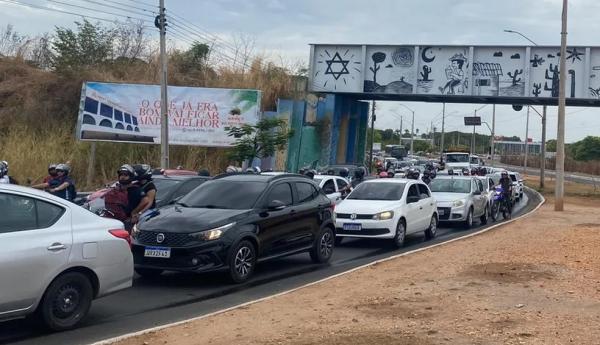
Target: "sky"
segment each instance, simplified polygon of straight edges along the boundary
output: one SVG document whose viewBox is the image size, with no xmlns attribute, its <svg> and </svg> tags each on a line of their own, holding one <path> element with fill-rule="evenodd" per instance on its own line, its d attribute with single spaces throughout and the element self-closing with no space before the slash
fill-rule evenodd
<svg viewBox="0 0 600 345">
<path fill-rule="evenodd" d="M 233 38 L 242 36 L 255 40 L 254 51 L 286 65 L 299 63 L 308 66 L 310 43 L 363 44 L 404 44 L 529 45 L 528 41 L 519 35 L 503 32 L 507 29 L 519 31 L 540 45 L 560 45 L 560 32 L 561 0 L 381 0 L 375 1 L 349 0 L 165 0 L 166 12 L 186 20 L 181 23 L 194 31 L 177 28 L 177 44 L 184 45 L 191 39 L 199 39 L 198 34 L 219 38 L 228 45 L 233 45 Z M 72 26 L 73 21 L 82 18 L 73 15 L 19 6 L 16 2 L 110 19 L 118 18 L 103 11 L 126 15 L 119 7 L 130 9 L 129 16 L 136 17 L 150 15 L 151 5 L 157 5 L 159 0 L 0 0 L 0 26 L 13 25 L 18 32 L 33 35 L 53 30 L 55 26 Z M 442 104 L 407 102 L 402 106 L 395 102 L 379 102 L 377 108 L 376 128 L 400 128 L 399 116 L 403 117 L 404 128 L 410 128 L 411 114 L 404 105 L 415 111 L 415 127 L 421 132 L 429 130 L 432 121 L 439 132 L 441 128 Z M 600 12 L 600 0 L 570 0 L 569 5 L 568 43 L 574 45 L 595 46 L 600 26 L 597 16 Z M 566 111 L 566 142 L 573 142 L 590 135 L 600 135 L 600 109 L 576 107 L 568 107 Z M 496 107 L 496 135 L 525 137 L 526 111 L 515 112 L 510 106 L 500 105 Z M 463 123 L 463 116 L 471 116 L 481 104 L 446 104 L 446 131 L 458 130 L 471 131 Z M 529 137 L 536 141 L 541 139 L 541 121 L 539 115 L 531 111 Z M 548 107 L 548 139 L 556 138 L 557 107 Z M 493 107 L 489 104 L 477 113 L 491 125 Z M 483 125 L 476 132 L 489 135 L 489 129 Z M 75 6 L 103 9 L 94 11 Z"/>
</svg>

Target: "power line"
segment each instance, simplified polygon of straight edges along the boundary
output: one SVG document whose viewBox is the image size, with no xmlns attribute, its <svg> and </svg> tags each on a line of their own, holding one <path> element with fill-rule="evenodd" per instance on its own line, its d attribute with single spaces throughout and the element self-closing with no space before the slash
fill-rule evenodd
<svg viewBox="0 0 600 345">
<path fill-rule="evenodd" d="M 127 7 L 130 8 L 131 8 L 139 10 L 146 12 L 152 13 L 153 14 L 158 15 L 158 11 L 154 10 L 151 10 L 136 6 L 124 4 L 120 2 L 112 0 L 105 0 L 103 1 Z"/>
<path fill-rule="evenodd" d="M 101 6 L 107 7 L 130 13 L 130 12 L 134 14 L 147 17 L 154 18 L 155 16 L 143 13 L 135 12 L 133 12 L 129 9 L 117 6 L 105 4 L 92 0 L 81 0 L 79 1 L 83 1 Z M 53 0 L 48 0 L 51 1 Z M 104 0 L 107 1 L 109 0 Z"/>
<path fill-rule="evenodd" d="M 122 14 L 113 13 L 113 12 L 104 11 L 99 9 L 82 6 L 71 4 L 57 0 L 46 0 L 46 1 L 60 4 L 73 7 L 87 10 L 97 12 L 108 14 L 116 16 L 123 17 L 130 19 L 145 20 L 143 19 L 130 16 Z"/>
<path fill-rule="evenodd" d="M 114 23 L 118 21 L 115 19 L 110 19 L 104 18 L 73 12 L 68 11 L 60 9 L 46 7 L 44 6 L 36 5 L 15 0 L 0 0 L 0 2 L 8 3 L 30 8 L 38 9 L 48 11 L 66 14 L 72 15 L 80 17 L 93 19 L 107 22 Z"/>
<path fill-rule="evenodd" d="M 128 0 L 128 1 L 138 4 L 147 6 L 153 8 L 157 8 L 158 6 L 141 1 L 135 0 Z"/>
</svg>

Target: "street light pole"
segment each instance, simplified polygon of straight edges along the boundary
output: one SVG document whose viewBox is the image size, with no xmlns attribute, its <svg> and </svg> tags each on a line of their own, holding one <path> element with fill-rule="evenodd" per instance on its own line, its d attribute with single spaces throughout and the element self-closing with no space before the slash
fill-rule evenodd
<svg viewBox="0 0 600 345">
<path fill-rule="evenodd" d="M 412 111 L 412 117 L 411 130 L 411 134 L 410 149 L 411 155 L 415 156 L 414 155 L 414 111 Z"/>
<path fill-rule="evenodd" d="M 490 148 L 490 153 L 491 161 L 495 160 L 494 159 L 495 150 L 494 146 L 495 142 L 495 104 L 493 104 L 492 121 L 491 137 Z"/>
<path fill-rule="evenodd" d="M 374 137 L 375 133 L 374 124 L 376 119 L 375 110 L 376 105 L 375 101 L 372 101 L 371 122 L 371 136 L 370 151 L 369 164 L 368 169 L 370 173 L 372 169 L 373 159 L 373 151 Z"/>
<path fill-rule="evenodd" d="M 169 165 L 169 138 L 167 98 L 167 65 L 168 63 L 166 53 L 166 21 L 164 4 L 164 0 L 159 0 L 160 14 L 159 13 L 160 45 L 160 49 L 161 71 L 160 75 L 161 91 L 161 167 L 164 169 L 168 169 Z"/>
<path fill-rule="evenodd" d="M 565 141 L 565 110 L 566 102 L 565 98 L 566 70 L 566 56 L 567 34 L 567 18 L 568 0 L 563 0 L 562 14 L 560 59 L 559 84 L 558 116 L 557 127 L 556 169 L 555 203 L 555 211 L 564 211 L 564 185 Z"/>
<path fill-rule="evenodd" d="M 545 186 L 545 176 L 546 154 L 546 118 L 547 108 L 544 104 L 543 108 L 542 123 L 542 138 L 541 149 L 540 172 L 540 187 L 542 190 Z"/>
<path fill-rule="evenodd" d="M 441 134 L 440 153 L 440 158 L 443 156 L 444 148 L 445 127 L 445 103 L 443 103 L 442 120 L 442 130 Z"/>
<path fill-rule="evenodd" d="M 525 144 L 524 163 L 524 172 L 525 176 L 527 174 L 528 160 L 528 155 L 529 147 L 528 142 L 529 144 L 528 136 L 529 124 L 530 106 L 528 106 L 527 109 L 526 131 L 525 140 Z"/>
</svg>

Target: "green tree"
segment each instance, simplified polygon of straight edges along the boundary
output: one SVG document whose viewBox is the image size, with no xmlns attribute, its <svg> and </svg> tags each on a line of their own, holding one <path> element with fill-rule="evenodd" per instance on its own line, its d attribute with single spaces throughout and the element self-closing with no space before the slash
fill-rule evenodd
<svg viewBox="0 0 600 345">
<path fill-rule="evenodd" d="M 555 139 L 551 139 L 553 140 L 548 140 L 546 143 L 546 151 L 549 152 L 556 152 L 556 149 L 557 143 Z"/>
<path fill-rule="evenodd" d="M 592 136 L 588 136 L 580 141 L 573 144 L 571 150 L 572 148 L 573 155 L 576 160 L 587 161 L 592 160 L 596 160 L 600 159 L 600 137 Z"/>
<path fill-rule="evenodd" d="M 229 155 L 230 159 L 241 164 L 245 161 L 251 162 L 254 158 L 263 158 L 273 156 L 276 151 L 285 149 L 289 138 L 293 137 L 293 130 L 288 130 L 286 120 L 273 118 L 273 119 L 266 118 L 261 120 L 255 125 L 250 125 L 246 124 L 239 127 L 226 127 L 227 135 L 236 139 L 233 147 Z"/>
<path fill-rule="evenodd" d="M 52 43 L 52 47 L 56 53 L 53 57 L 52 61 L 52 65 L 57 72 L 70 72 L 79 70 L 83 67 L 96 66 L 104 63 L 112 58 L 112 54 L 114 38 L 114 30 L 102 27 L 100 24 L 94 24 L 84 19 L 83 23 L 75 22 L 77 27 L 76 31 L 68 28 L 56 27 L 56 31 L 55 38 Z"/>
<path fill-rule="evenodd" d="M 427 152 L 431 151 L 431 146 L 429 141 L 417 140 L 415 140 L 413 146 L 414 144 L 414 149 L 415 153 L 418 152 Z"/>
</svg>

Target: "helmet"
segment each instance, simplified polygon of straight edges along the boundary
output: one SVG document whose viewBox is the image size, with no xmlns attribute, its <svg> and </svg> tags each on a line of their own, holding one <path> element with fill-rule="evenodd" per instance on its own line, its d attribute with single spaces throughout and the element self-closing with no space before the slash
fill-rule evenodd
<svg viewBox="0 0 600 345">
<path fill-rule="evenodd" d="M 147 164 L 137 164 L 133 166 L 136 175 L 137 180 L 150 180 L 152 175 L 152 168 Z"/>
<path fill-rule="evenodd" d="M 349 175 L 349 169 L 344 167 L 345 168 L 340 169 L 339 174 L 340 178 L 341 177 L 347 178 Z"/>
<path fill-rule="evenodd" d="M 8 167 L 5 161 L 0 161 L 0 177 L 3 177 L 8 174 Z"/>
<path fill-rule="evenodd" d="M 299 174 L 303 175 L 305 174 L 307 170 L 304 168 L 300 168 L 298 172 Z"/>
<path fill-rule="evenodd" d="M 406 178 L 411 179 L 417 180 L 420 176 L 420 171 L 416 169 L 412 168 L 411 168 L 407 171 L 406 176 Z"/>
<path fill-rule="evenodd" d="M 312 179 L 314 178 L 314 177 L 317 173 L 316 171 L 311 169 L 311 170 L 306 171 L 305 174 L 307 176 Z"/>
<path fill-rule="evenodd" d="M 68 175 L 70 171 L 70 167 L 66 164 L 61 164 L 63 163 L 56 165 L 56 172 L 61 171 L 65 173 L 65 175 Z"/>
<path fill-rule="evenodd" d="M 260 168 L 261 167 L 256 166 L 252 168 L 254 173 L 259 174 L 262 172 Z"/>
<path fill-rule="evenodd" d="M 328 169 L 327 171 L 327 175 L 335 175 L 335 170 L 333 169 Z"/>
<path fill-rule="evenodd" d="M 237 172 L 237 168 L 233 166 L 231 166 L 231 165 L 226 168 L 226 173 L 233 173 Z"/>
<path fill-rule="evenodd" d="M 379 175 L 380 178 L 388 178 L 388 173 L 384 171 L 382 171 Z"/>
<path fill-rule="evenodd" d="M 200 171 L 199 169 L 198 175 L 201 176 L 205 176 L 209 177 L 210 176 L 210 172 L 206 169 L 201 169 Z"/>
<path fill-rule="evenodd" d="M 57 168 L 57 164 L 53 163 L 51 163 L 50 165 L 49 163 L 48 170 L 48 171 L 51 170 L 55 170 Z"/>
<path fill-rule="evenodd" d="M 506 176 L 507 177 L 508 176 L 508 172 L 506 171 L 502 171 L 501 174 L 501 176 Z"/>
<path fill-rule="evenodd" d="M 134 168 L 130 165 L 128 164 L 124 164 L 117 170 L 117 174 L 120 175 L 122 174 L 120 173 L 124 173 L 130 176 L 130 178 L 132 178 L 136 177 L 136 173 Z M 57 170 L 61 170 L 58 168 L 57 166 Z"/>
<path fill-rule="evenodd" d="M 390 170 L 390 171 L 387 172 L 387 174 L 389 178 L 393 178 L 395 175 L 395 173 L 394 172 Z"/>
</svg>

